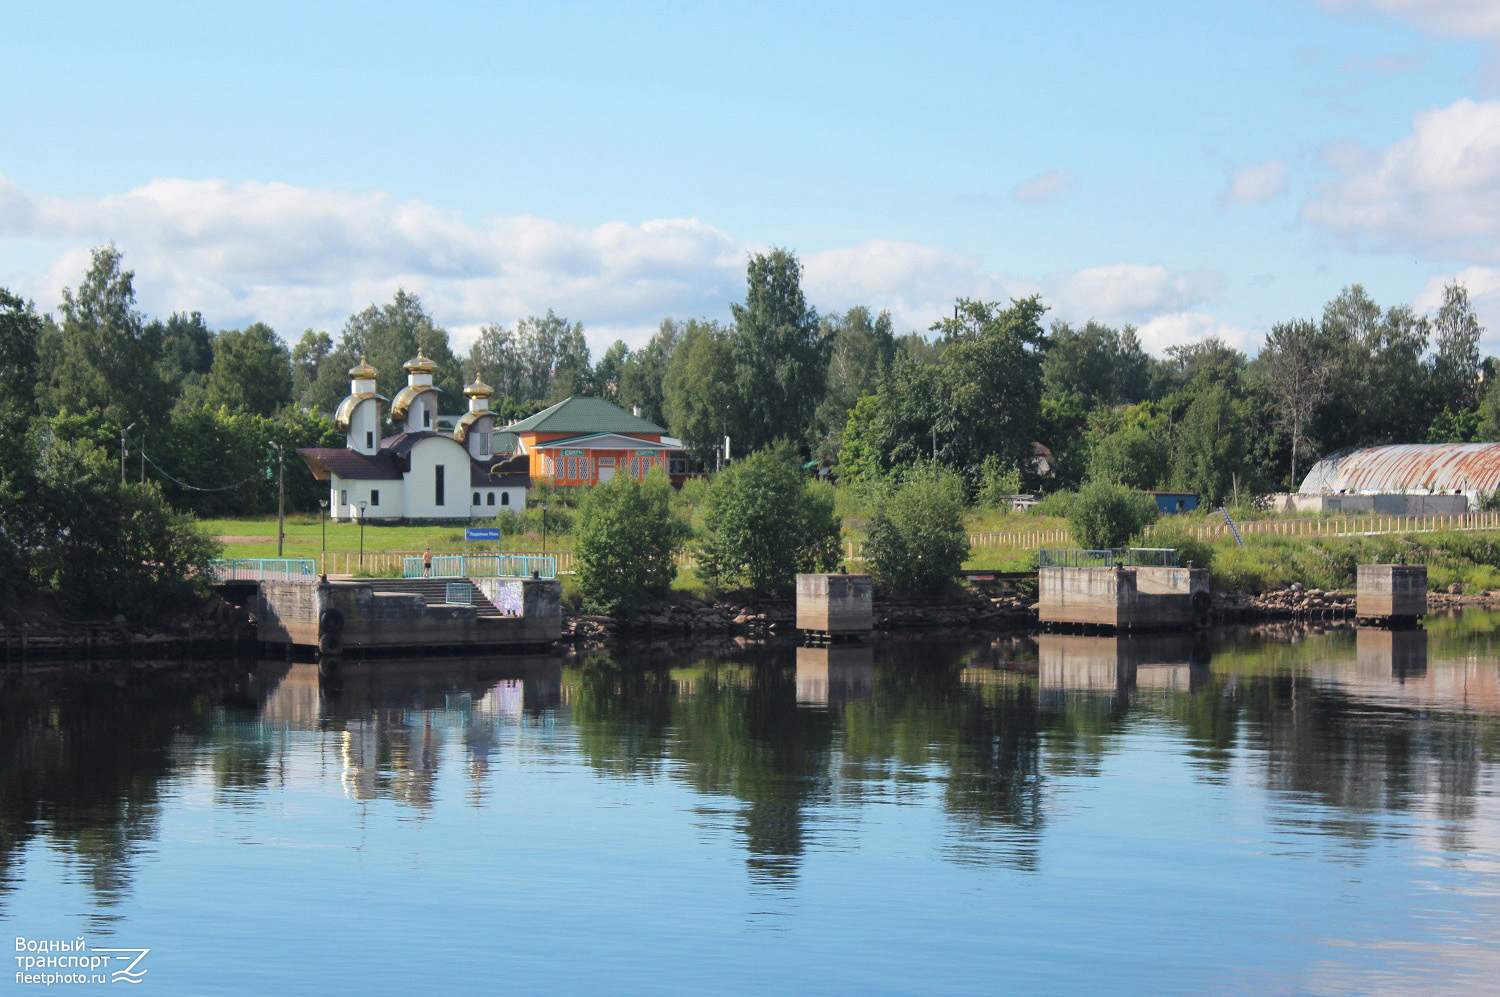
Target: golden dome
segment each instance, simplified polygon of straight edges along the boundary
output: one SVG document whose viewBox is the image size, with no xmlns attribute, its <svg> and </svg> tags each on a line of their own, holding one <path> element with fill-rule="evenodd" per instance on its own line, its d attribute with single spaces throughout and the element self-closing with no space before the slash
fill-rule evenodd
<svg viewBox="0 0 1500 997">
<path fill-rule="evenodd" d="M 425 357 L 419 349 L 418 354 L 413 358 L 407 361 L 403 368 L 409 373 L 430 373 L 435 371 L 437 365 L 431 360 Z"/>
<path fill-rule="evenodd" d="M 488 398 L 493 395 L 493 391 L 492 387 L 486 384 L 476 375 L 475 381 L 469 385 L 464 389 L 464 393 L 467 397 L 474 398 Z"/>
<path fill-rule="evenodd" d="M 365 358 L 362 354 L 359 364 L 349 370 L 348 374 L 351 378 L 362 379 L 373 379 L 377 377 L 377 371 L 366 362 Z"/>
</svg>

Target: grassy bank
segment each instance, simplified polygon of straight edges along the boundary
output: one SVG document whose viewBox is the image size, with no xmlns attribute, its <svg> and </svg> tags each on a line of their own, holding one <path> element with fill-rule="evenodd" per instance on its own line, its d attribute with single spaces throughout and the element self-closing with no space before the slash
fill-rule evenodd
<svg viewBox="0 0 1500 997">
<path fill-rule="evenodd" d="M 1259 592 L 1299 582 L 1308 587 L 1328 589 L 1353 589 L 1358 563 L 1394 563 L 1403 557 L 1406 563 L 1427 565 L 1430 587 L 1443 588 L 1458 582 L 1466 592 L 1500 589 L 1500 535 L 1489 532 L 1440 532 L 1340 538 L 1249 537 L 1242 549 L 1230 542 L 1213 545 L 1210 569 L 1215 589 Z"/>
</svg>

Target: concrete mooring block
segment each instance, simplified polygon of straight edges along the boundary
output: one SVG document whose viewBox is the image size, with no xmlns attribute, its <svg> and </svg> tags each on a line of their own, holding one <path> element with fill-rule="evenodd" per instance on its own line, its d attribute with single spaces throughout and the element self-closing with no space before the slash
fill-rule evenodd
<svg viewBox="0 0 1500 997">
<path fill-rule="evenodd" d="M 873 630 L 873 591 L 872 576 L 865 574 L 798 574 L 796 581 L 796 628 L 801 631 L 826 634 L 830 636 L 864 634 Z"/>
<path fill-rule="evenodd" d="M 1416 620 L 1426 615 L 1427 605 L 1427 569 L 1425 565 L 1385 564 L 1362 564 L 1357 566 L 1356 616 L 1360 619 L 1387 621 Z"/>
<path fill-rule="evenodd" d="M 1176 629 L 1205 626 L 1210 622 L 1209 579 L 1207 569 L 1195 568 L 1133 566 L 1129 567 L 1042 567 L 1039 572 L 1039 620 L 1044 624 L 1129 630 Z"/>
</svg>

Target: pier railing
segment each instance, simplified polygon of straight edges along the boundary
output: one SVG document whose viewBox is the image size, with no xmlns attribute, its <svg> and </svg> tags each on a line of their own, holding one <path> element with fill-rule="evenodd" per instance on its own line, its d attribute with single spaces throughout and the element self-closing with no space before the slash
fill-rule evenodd
<svg viewBox="0 0 1500 997">
<path fill-rule="evenodd" d="M 1169 548 L 1130 548 L 1085 550 L 1070 548 L 1040 548 L 1038 554 L 1039 567 L 1112 567 L 1118 565 L 1133 567 L 1176 567 L 1176 550 Z"/>
<path fill-rule="evenodd" d="M 317 574 L 314 558 L 226 558 L 211 561 L 208 572 L 210 580 L 215 582 L 255 580 L 313 580 Z"/>
<path fill-rule="evenodd" d="M 535 575 L 542 578 L 557 578 L 557 559 L 554 555 L 470 554 L 466 555 L 436 555 L 432 557 L 430 576 L 423 557 L 405 557 L 402 561 L 402 578 L 430 577 L 439 578 L 502 577 L 524 578 Z"/>
</svg>

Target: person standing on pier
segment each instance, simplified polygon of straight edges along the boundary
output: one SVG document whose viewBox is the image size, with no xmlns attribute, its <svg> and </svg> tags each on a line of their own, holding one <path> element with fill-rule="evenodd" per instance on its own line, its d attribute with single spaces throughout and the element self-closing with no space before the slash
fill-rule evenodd
<svg viewBox="0 0 1500 997">
<path fill-rule="evenodd" d="M 429 546 L 424 552 L 423 557 L 423 563 L 424 577 L 430 577 L 431 575 L 433 554 Z"/>
</svg>

